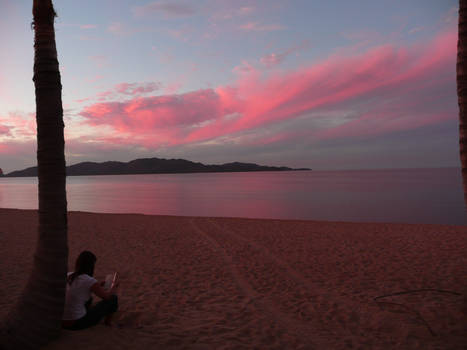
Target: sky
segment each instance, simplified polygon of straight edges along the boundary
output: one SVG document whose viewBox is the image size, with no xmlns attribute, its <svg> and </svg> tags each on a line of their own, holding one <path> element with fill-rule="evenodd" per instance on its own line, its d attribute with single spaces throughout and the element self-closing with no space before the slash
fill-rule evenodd
<svg viewBox="0 0 467 350">
<path fill-rule="evenodd" d="M 170 0 L 148 1 L 98 0 L 55 0 L 54 4 L 58 17 L 55 23 L 57 48 L 62 80 L 67 165 L 88 161 L 126 161 L 145 157 L 180 158 L 212 164 L 237 161 L 279 166 L 306 167 L 318 170 L 444 167 L 459 167 L 458 112 L 455 77 L 458 0 L 289 0 Z M 32 78 L 33 58 L 32 1 L 0 0 L 0 167 L 5 173 L 36 165 L 35 99 Z"/>
</svg>

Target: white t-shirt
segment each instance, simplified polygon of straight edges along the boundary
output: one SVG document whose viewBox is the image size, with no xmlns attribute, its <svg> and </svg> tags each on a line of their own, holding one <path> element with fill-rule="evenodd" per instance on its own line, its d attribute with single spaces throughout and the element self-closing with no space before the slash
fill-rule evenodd
<svg viewBox="0 0 467 350">
<path fill-rule="evenodd" d="M 64 312 L 63 316 L 63 320 L 76 320 L 84 316 L 86 313 L 85 303 L 88 301 L 91 296 L 91 292 L 90 288 L 98 281 L 96 279 L 86 274 L 81 274 L 74 279 L 71 285 L 67 282 L 66 287 L 66 294 Z M 72 273 L 73 272 L 68 272 L 67 277 Z"/>
</svg>

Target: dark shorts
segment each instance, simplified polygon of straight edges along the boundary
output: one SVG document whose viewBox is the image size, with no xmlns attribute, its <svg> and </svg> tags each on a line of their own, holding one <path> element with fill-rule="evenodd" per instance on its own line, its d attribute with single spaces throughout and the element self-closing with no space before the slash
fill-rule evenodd
<svg viewBox="0 0 467 350">
<path fill-rule="evenodd" d="M 118 298 L 116 295 L 112 295 L 112 297 L 106 300 L 102 300 L 95 305 L 87 307 L 87 311 L 86 315 L 79 319 L 74 322 L 72 326 L 63 328 L 70 330 L 79 330 L 91 327 L 98 324 L 104 317 L 113 313 L 117 311 L 118 307 Z"/>
</svg>

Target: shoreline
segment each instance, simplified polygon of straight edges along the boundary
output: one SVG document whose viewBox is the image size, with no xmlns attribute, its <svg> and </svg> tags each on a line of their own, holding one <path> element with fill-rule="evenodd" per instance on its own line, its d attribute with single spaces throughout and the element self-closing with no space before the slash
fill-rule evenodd
<svg viewBox="0 0 467 350">
<path fill-rule="evenodd" d="M 152 214 L 132 212 L 118 213 L 120 212 L 99 212 L 76 210 L 67 210 L 68 215 L 73 213 L 80 214 L 105 215 L 119 215 L 138 216 L 157 217 L 162 218 L 166 217 L 171 218 L 190 218 L 220 219 L 244 220 L 263 221 L 297 222 L 305 222 L 317 224 L 322 223 L 347 224 L 364 225 L 389 225 L 428 226 L 451 227 L 456 227 L 461 229 L 466 228 L 467 231 L 467 225 L 457 224 L 429 223 L 392 222 L 366 221 L 348 221 L 330 220 L 308 219 L 280 218 L 243 217 L 239 216 L 206 216 L 159 214 Z M 0 208 L 0 211 L 4 210 L 32 212 L 38 212 L 38 209 L 7 208 Z"/>
<path fill-rule="evenodd" d="M 373 349 L 400 348 L 409 349 L 462 348 L 467 342 L 467 336 L 463 330 L 462 297 L 434 292 L 421 292 L 384 298 L 385 304 L 377 304 L 373 298 L 396 292 L 428 288 L 451 291 L 466 294 L 467 258 L 467 227 L 454 225 L 338 222 L 326 221 L 175 216 L 160 216 L 140 214 L 105 214 L 71 211 L 69 215 L 69 267 L 81 250 L 88 249 L 98 255 L 95 278 L 101 279 L 110 271 L 119 271 L 122 281 L 118 322 L 123 328 L 108 328 L 102 325 L 80 332 L 64 331 L 58 340 L 48 345 L 45 349 L 61 349 L 75 347 L 103 349 L 109 346 L 119 349 L 146 347 L 161 348 L 210 348 L 325 349 L 364 348 Z M 0 236 L 4 242 L 0 248 L 2 256 L 0 282 L 5 288 L 0 294 L 0 318 L 4 316 L 25 283 L 32 261 L 37 223 L 37 210 L 0 209 Z M 437 336 L 431 335 L 425 323 L 429 324 Z M 423 320 L 406 309 L 416 310 Z"/>
</svg>

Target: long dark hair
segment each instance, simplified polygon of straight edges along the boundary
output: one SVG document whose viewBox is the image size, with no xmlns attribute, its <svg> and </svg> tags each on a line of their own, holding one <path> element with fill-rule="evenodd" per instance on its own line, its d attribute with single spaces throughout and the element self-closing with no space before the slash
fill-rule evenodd
<svg viewBox="0 0 467 350">
<path fill-rule="evenodd" d="M 86 274 L 92 277 L 94 272 L 94 268 L 97 258 L 92 252 L 88 251 L 82 251 L 78 257 L 75 264 L 75 271 L 67 277 L 67 282 L 71 285 L 75 278 L 82 274 Z"/>
</svg>

